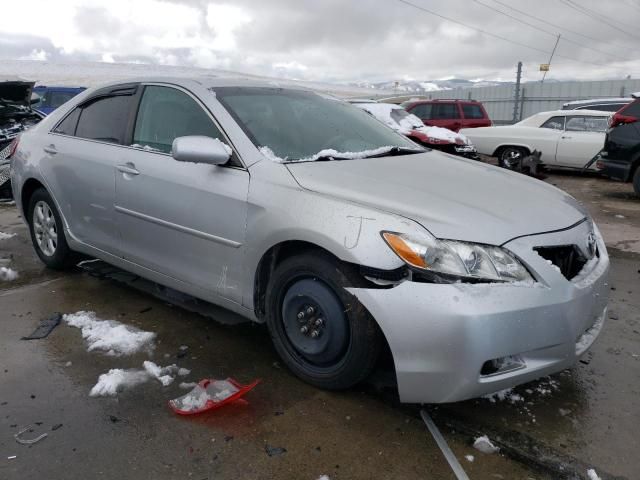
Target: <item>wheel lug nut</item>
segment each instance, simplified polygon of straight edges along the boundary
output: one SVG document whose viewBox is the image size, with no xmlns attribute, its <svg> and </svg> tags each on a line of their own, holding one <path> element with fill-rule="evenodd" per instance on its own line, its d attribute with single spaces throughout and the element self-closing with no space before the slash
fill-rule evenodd
<svg viewBox="0 0 640 480">
<path fill-rule="evenodd" d="M 310 315 L 314 313 L 315 310 L 314 309 L 312 306 L 309 306 L 306 311 L 306 313 Z"/>
<path fill-rule="evenodd" d="M 305 315 L 306 314 L 302 311 L 301 311 L 297 314 L 297 318 L 300 320 L 304 319 Z"/>
<path fill-rule="evenodd" d="M 321 318 L 319 318 L 315 320 L 315 326 L 322 326 L 324 324 L 324 320 Z"/>
<path fill-rule="evenodd" d="M 303 334 L 306 334 L 308 332 L 308 328 L 307 326 L 303 326 L 300 328 L 300 332 Z"/>
<path fill-rule="evenodd" d="M 320 334 L 319 331 L 314 329 L 311 333 L 311 337 L 313 338 L 317 338 Z"/>
</svg>

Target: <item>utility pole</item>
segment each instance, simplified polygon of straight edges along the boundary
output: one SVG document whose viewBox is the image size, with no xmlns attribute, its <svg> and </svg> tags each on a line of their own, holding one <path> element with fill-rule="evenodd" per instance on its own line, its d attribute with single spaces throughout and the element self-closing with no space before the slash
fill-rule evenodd
<svg viewBox="0 0 640 480">
<path fill-rule="evenodd" d="M 513 117 L 512 119 L 515 124 L 518 120 L 519 116 L 520 96 L 521 83 L 522 69 L 522 62 L 520 61 L 517 66 L 517 74 L 515 87 L 514 102 Z"/>
<path fill-rule="evenodd" d="M 561 35 L 559 33 L 557 39 L 551 54 L 547 65 L 547 69 L 544 72 L 543 77 L 541 81 L 542 84 L 550 67 L 551 63 L 553 57 L 557 47 L 560 40 Z"/>
</svg>

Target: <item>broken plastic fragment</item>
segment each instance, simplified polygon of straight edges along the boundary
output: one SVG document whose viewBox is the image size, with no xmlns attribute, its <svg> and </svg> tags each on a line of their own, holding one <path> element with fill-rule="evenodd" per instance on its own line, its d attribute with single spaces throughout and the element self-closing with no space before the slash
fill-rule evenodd
<svg viewBox="0 0 640 480">
<path fill-rule="evenodd" d="M 26 432 L 30 429 L 30 425 L 20 431 L 16 434 L 14 434 L 14 437 L 17 442 L 24 445 L 30 445 L 34 444 L 47 437 L 49 435 L 46 433 L 44 433 L 33 439 L 23 439 L 19 436 Z"/>
<path fill-rule="evenodd" d="M 183 415 L 191 415 L 218 408 L 228 403 L 238 400 L 256 386 L 261 381 L 258 379 L 247 385 L 242 385 L 230 377 L 225 380 L 205 379 L 200 381 L 190 392 L 180 397 L 169 401 L 169 405 L 172 410 L 178 414 Z"/>
</svg>

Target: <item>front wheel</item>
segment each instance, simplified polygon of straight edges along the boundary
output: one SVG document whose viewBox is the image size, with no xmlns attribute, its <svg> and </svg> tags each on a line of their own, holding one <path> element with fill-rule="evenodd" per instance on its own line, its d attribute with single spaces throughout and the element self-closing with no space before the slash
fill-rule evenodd
<svg viewBox="0 0 640 480">
<path fill-rule="evenodd" d="M 373 368 L 378 356 L 381 340 L 381 334 L 376 323 L 360 302 L 344 288 L 350 286 L 359 286 L 363 282 L 352 268 L 341 264 L 327 254 L 316 252 L 289 258 L 277 266 L 267 288 L 267 324 L 275 347 L 283 361 L 294 374 L 308 383 L 325 389 L 346 389 L 365 379 Z"/>
<path fill-rule="evenodd" d="M 522 161 L 528 154 L 527 150 L 523 148 L 519 147 L 505 147 L 500 151 L 498 159 L 501 167 L 511 170 L 519 171 L 521 169 Z"/>
<path fill-rule="evenodd" d="M 47 267 L 58 270 L 68 268 L 74 265 L 76 257 L 67 244 L 61 217 L 49 193 L 45 189 L 41 188 L 34 192 L 30 199 L 27 212 L 30 231 L 33 244 L 37 254 L 41 260 Z"/>
</svg>

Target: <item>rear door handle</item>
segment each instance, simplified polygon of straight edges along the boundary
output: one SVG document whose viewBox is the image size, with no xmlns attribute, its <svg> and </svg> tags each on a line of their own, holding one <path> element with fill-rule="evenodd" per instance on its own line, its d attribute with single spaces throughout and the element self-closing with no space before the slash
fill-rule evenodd
<svg viewBox="0 0 640 480">
<path fill-rule="evenodd" d="M 56 150 L 55 145 L 51 144 L 49 146 L 43 147 L 43 150 L 47 153 L 54 155 L 58 153 L 57 148 Z"/>
<path fill-rule="evenodd" d="M 127 164 L 119 165 L 117 165 L 117 169 L 121 172 L 130 175 L 138 175 L 141 173 L 134 167 L 136 166 L 132 163 L 128 162 Z"/>
</svg>

